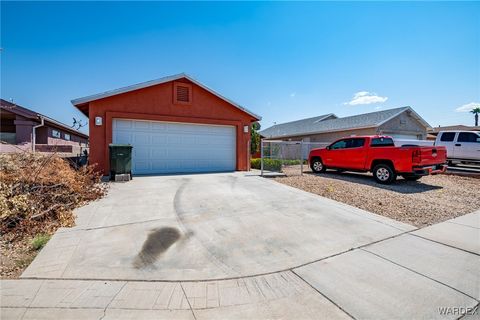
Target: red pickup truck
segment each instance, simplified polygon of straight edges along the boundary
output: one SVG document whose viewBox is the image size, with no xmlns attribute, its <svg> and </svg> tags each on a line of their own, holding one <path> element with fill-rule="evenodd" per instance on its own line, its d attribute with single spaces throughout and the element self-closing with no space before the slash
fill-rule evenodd
<svg viewBox="0 0 480 320">
<path fill-rule="evenodd" d="M 407 180 L 417 180 L 425 175 L 443 173 L 446 169 L 446 151 L 445 147 L 437 147 L 406 145 L 399 147 L 395 146 L 392 137 L 386 136 L 355 136 L 338 140 L 331 144 L 325 148 L 311 150 L 309 157 L 309 162 L 310 166 L 314 172 L 325 172 L 326 169 L 332 169 L 365 172 L 372 172 L 376 181 L 383 184 L 391 184 L 399 174 Z"/>
</svg>

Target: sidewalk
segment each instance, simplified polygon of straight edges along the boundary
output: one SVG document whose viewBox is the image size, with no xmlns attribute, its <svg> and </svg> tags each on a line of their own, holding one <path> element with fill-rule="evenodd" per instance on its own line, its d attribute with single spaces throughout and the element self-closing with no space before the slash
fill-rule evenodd
<svg viewBox="0 0 480 320">
<path fill-rule="evenodd" d="M 480 211 L 419 230 L 405 233 L 337 255 L 284 271 L 249 277 L 211 281 L 181 282 L 155 281 L 120 281 L 33 279 L 1 280 L 1 319 L 217 319 L 279 318 L 286 319 L 372 319 L 408 319 L 417 318 L 440 319 L 459 319 L 462 311 L 472 313 L 472 308 L 479 305 L 480 295 Z"/>
</svg>

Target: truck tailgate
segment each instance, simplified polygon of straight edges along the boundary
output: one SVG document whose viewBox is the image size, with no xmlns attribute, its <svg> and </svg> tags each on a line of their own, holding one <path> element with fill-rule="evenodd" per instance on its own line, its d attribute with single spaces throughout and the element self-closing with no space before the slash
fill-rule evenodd
<svg viewBox="0 0 480 320">
<path fill-rule="evenodd" d="M 426 166 L 438 164 L 442 164 L 446 162 L 446 151 L 445 147 L 418 147 L 413 150 L 412 161 L 415 166 Z"/>
</svg>

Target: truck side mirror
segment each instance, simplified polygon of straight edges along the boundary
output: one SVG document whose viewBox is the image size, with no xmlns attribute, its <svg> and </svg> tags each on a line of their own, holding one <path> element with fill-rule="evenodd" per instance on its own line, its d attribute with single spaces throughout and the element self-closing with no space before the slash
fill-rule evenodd
<svg viewBox="0 0 480 320">
<path fill-rule="evenodd" d="M 330 146 L 326 146 L 326 150 L 330 150 Z"/>
</svg>

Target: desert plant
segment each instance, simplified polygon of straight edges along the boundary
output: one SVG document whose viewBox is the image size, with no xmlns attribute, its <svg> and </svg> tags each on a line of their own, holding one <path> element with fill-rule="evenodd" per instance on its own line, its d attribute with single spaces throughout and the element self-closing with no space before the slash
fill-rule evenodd
<svg viewBox="0 0 480 320">
<path fill-rule="evenodd" d="M 46 234 L 38 234 L 32 239 L 31 243 L 31 247 L 35 250 L 38 250 L 44 247 L 49 240 L 50 239 L 50 235 Z"/>
</svg>

